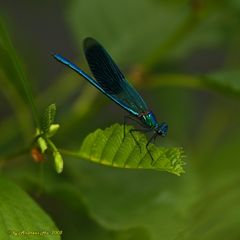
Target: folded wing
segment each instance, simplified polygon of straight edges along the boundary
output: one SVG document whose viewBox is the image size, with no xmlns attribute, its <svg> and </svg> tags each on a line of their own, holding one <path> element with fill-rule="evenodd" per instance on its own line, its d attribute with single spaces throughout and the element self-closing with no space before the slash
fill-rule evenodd
<svg viewBox="0 0 240 240">
<path fill-rule="evenodd" d="M 92 73 L 100 87 L 106 92 L 104 93 L 111 95 L 114 100 L 126 109 L 135 115 L 138 115 L 143 112 L 148 111 L 148 108 L 145 102 L 140 95 L 131 85 L 125 78 L 121 72 L 118 67 L 107 52 L 97 41 L 91 38 L 86 38 L 84 42 L 84 50 L 87 61 Z"/>
</svg>

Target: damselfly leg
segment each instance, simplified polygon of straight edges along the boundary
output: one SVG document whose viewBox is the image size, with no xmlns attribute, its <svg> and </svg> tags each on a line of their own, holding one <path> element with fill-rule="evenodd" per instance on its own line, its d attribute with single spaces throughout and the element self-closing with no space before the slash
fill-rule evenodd
<svg viewBox="0 0 240 240">
<path fill-rule="evenodd" d="M 123 141 L 124 141 L 126 134 L 126 120 L 129 119 L 135 122 L 142 127 L 144 128 L 142 129 L 130 129 L 129 131 L 135 142 L 138 146 L 140 150 L 140 154 L 141 152 L 141 146 L 139 142 L 137 140 L 133 133 L 134 132 L 142 132 L 146 133 L 147 132 L 151 132 L 152 130 L 153 129 L 146 128 L 142 123 L 138 121 L 134 118 L 131 118 L 133 117 L 126 115 L 128 116 L 124 116 L 124 136 Z"/>
<path fill-rule="evenodd" d="M 148 141 L 146 145 L 146 148 L 150 156 L 152 161 L 151 164 L 155 163 L 154 162 L 154 159 L 148 147 L 149 147 L 149 145 L 152 141 L 153 139 L 155 141 L 158 134 L 156 133 L 154 133 Z"/>
</svg>

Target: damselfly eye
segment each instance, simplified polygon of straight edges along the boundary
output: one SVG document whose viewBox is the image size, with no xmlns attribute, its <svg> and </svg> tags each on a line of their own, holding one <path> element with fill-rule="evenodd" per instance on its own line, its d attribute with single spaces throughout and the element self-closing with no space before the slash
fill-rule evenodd
<svg viewBox="0 0 240 240">
<path fill-rule="evenodd" d="M 168 129 L 168 125 L 166 123 L 162 123 L 159 127 L 158 131 L 159 135 L 163 136 L 163 137 L 167 135 Z"/>
</svg>

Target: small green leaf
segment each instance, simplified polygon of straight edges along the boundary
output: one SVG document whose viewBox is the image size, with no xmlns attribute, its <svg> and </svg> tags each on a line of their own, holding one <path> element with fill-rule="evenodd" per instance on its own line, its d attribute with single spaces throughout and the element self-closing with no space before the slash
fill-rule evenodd
<svg viewBox="0 0 240 240">
<path fill-rule="evenodd" d="M 59 151 L 58 149 L 52 141 L 48 138 L 46 138 L 46 141 L 49 147 L 49 148 L 53 155 L 55 166 L 55 170 L 56 168 L 57 173 L 61 173 L 63 170 L 63 165 L 64 165 L 62 156 Z"/>
<path fill-rule="evenodd" d="M 46 153 L 45 152 L 48 148 L 47 144 L 44 138 L 40 137 L 37 139 L 37 141 L 42 153 Z"/>
<path fill-rule="evenodd" d="M 146 149 L 147 140 L 144 134 L 140 133 L 134 133 L 135 138 L 139 143 L 141 147 L 141 151 L 129 132 L 131 128 L 130 126 L 125 127 L 127 133 L 125 139 L 123 139 L 123 127 L 118 124 L 115 124 L 110 127 L 103 130 L 99 129 L 92 133 L 87 136 L 84 141 L 80 149 L 79 153 L 74 155 L 76 156 L 78 155 L 88 160 L 110 166 L 124 168 L 132 168 L 153 169 L 165 171 L 178 175 L 184 174 L 183 165 L 184 165 L 183 158 L 183 152 L 182 148 L 174 147 L 171 148 L 167 147 L 157 147 L 150 143 L 149 148 L 153 157 L 155 161 L 152 164 L 152 160 Z"/>
<path fill-rule="evenodd" d="M 63 170 L 63 160 L 62 156 L 59 151 L 53 151 L 53 155 L 55 163 L 55 168 L 57 172 L 57 173 L 61 173 Z"/>
<path fill-rule="evenodd" d="M 43 115 L 42 114 L 41 123 L 41 129 L 44 133 L 48 133 L 50 128 L 50 127 L 54 122 L 56 111 L 56 105 L 54 104 L 52 104 L 48 106 L 45 111 Z"/>
<path fill-rule="evenodd" d="M 56 240 L 60 240 L 61 231 L 58 230 L 54 223 L 46 213 L 22 190 L 14 184 L 1 178 L 0 179 L 0 204 L 1 208 L 0 215 L 0 239 L 35 239 L 48 240 L 52 239 Z"/>
<path fill-rule="evenodd" d="M 49 138 L 53 136 L 54 134 L 55 136 L 55 134 L 59 128 L 61 126 L 58 124 L 51 124 L 49 130 L 47 134 L 47 138 L 48 136 Z"/>
</svg>

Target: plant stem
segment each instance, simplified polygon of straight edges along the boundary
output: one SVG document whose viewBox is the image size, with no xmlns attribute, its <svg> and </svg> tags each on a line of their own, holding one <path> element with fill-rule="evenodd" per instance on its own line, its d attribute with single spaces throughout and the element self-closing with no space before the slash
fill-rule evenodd
<svg viewBox="0 0 240 240">
<path fill-rule="evenodd" d="M 64 155 L 74 157 L 78 157 L 79 159 L 80 155 L 78 152 L 70 151 L 72 150 L 62 149 L 58 149 L 59 152 Z"/>
<path fill-rule="evenodd" d="M 15 159 L 16 158 L 26 154 L 30 151 L 31 147 L 31 145 L 26 147 L 25 147 L 21 149 L 20 149 L 14 153 L 12 153 L 6 156 L 4 156 L 0 158 L 0 162 L 3 162 Z"/>
<path fill-rule="evenodd" d="M 21 97 L 19 93 L 14 86 L 11 81 L 8 80 L 6 75 L 0 70 L 0 82 L 3 87 L 1 90 L 3 94 L 4 94 L 10 105 L 14 111 L 17 121 L 18 119 L 19 125 L 19 129 L 22 133 L 26 141 L 27 140 L 28 140 L 31 134 L 31 128 L 28 126 L 31 126 L 32 122 L 31 114 L 30 114 L 29 110 Z M 6 123 L 3 123 L 4 127 L 3 130 L 7 130 L 6 125 Z M 12 117 L 13 116 L 9 117 L 12 118 Z"/>
<path fill-rule="evenodd" d="M 33 100 L 32 92 L 29 85 L 27 83 L 26 77 L 21 65 L 18 57 L 15 51 L 11 41 L 7 32 L 5 28 L 1 22 L 0 23 L 0 28 L 1 36 L 5 45 L 7 51 L 15 69 L 16 70 L 19 77 L 19 79 L 22 85 L 27 99 L 29 104 L 32 111 L 33 118 L 36 126 L 37 127 L 39 126 L 39 122 L 38 117 L 37 110 Z"/>
<path fill-rule="evenodd" d="M 209 87 L 200 76 L 194 76 L 182 74 L 161 74 L 157 75 L 150 76 L 150 80 L 148 85 L 146 86 L 151 87 L 169 86 L 174 87 L 182 87 L 198 89 L 205 90 L 209 89 Z"/>
<path fill-rule="evenodd" d="M 145 62 L 144 66 L 146 72 L 150 72 L 161 59 L 162 58 L 172 49 L 178 44 L 182 41 L 181 40 L 185 38 L 187 34 L 191 33 L 192 31 L 199 22 L 199 17 L 194 13 L 196 12 L 190 12 L 186 19 L 184 21 L 176 31 L 163 43 L 153 52 Z"/>
</svg>

